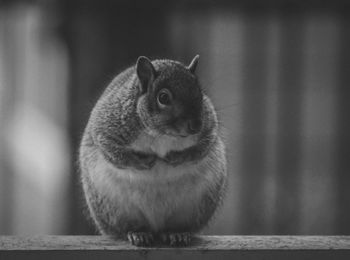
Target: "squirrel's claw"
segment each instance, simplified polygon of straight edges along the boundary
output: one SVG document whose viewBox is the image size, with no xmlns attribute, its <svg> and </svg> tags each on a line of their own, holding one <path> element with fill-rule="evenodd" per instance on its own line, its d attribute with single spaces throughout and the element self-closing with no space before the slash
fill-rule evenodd
<svg viewBox="0 0 350 260">
<path fill-rule="evenodd" d="M 167 233 L 161 234 L 160 239 L 161 237 L 162 242 L 171 246 L 176 247 L 186 246 L 190 245 L 192 236 L 192 234 L 188 232 L 183 232 L 185 233 Z"/>
<path fill-rule="evenodd" d="M 175 167 L 185 162 L 186 160 L 186 158 L 178 152 L 169 152 L 164 159 L 165 162 Z"/>
<path fill-rule="evenodd" d="M 146 170 L 151 169 L 154 165 L 156 161 L 157 157 L 155 156 L 157 155 L 147 154 L 136 153 L 135 156 L 135 163 L 134 167 L 139 170 Z"/>
<path fill-rule="evenodd" d="M 141 247 L 147 247 L 153 245 L 154 241 L 154 238 L 152 234 L 151 233 L 143 232 L 128 232 L 127 237 L 130 243 L 133 245 Z"/>
</svg>

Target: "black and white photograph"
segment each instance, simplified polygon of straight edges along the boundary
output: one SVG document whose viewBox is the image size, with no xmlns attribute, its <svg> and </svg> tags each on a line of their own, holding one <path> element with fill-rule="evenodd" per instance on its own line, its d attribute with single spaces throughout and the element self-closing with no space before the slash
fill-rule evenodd
<svg viewBox="0 0 350 260">
<path fill-rule="evenodd" d="M 350 259 L 350 2 L 343 0 L 323 1 L 279 0 L 216 0 L 0 0 L 0 259 L 156 259 Z"/>
</svg>

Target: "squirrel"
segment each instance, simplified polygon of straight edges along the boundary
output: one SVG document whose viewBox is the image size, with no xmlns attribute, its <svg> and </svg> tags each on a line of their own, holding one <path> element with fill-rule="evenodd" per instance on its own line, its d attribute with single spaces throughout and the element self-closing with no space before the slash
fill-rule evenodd
<svg viewBox="0 0 350 260">
<path fill-rule="evenodd" d="M 88 209 L 99 232 L 103 235 L 110 235 L 128 240 L 135 246 L 151 246 L 157 241 L 172 246 L 185 246 L 190 244 L 192 236 L 205 227 L 222 201 L 226 184 L 226 167 L 225 146 L 218 132 L 218 122 L 215 109 L 210 99 L 204 92 L 195 73 L 199 58 L 198 54 L 188 66 L 174 60 L 149 60 L 145 55 L 138 58 L 136 64 L 117 75 L 102 93 L 91 113 L 80 144 L 79 158 L 81 181 Z"/>
</svg>

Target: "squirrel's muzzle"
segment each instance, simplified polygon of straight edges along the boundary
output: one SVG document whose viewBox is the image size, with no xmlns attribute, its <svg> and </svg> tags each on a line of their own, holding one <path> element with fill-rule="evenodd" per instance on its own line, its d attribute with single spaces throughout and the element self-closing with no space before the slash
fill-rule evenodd
<svg viewBox="0 0 350 260">
<path fill-rule="evenodd" d="M 192 119 L 187 122 L 187 131 L 188 133 L 194 135 L 192 134 L 196 134 L 199 133 L 202 127 L 202 123 L 200 119 Z"/>
</svg>

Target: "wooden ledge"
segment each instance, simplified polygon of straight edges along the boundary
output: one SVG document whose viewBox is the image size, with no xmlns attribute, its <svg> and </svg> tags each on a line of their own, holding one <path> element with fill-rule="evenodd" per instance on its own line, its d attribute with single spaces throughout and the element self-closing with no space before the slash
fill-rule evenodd
<svg viewBox="0 0 350 260">
<path fill-rule="evenodd" d="M 195 238 L 191 246 L 182 248 L 184 250 L 350 250 L 350 236 L 201 236 Z M 116 240 L 111 237 L 99 236 L 32 236 L 28 237 L 18 236 L 0 236 L 0 251 L 15 250 L 137 250 L 165 250 L 171 248 L 159 247 L 141 248 L 130 245 L 127 241 Z"/>
<path fill-rule="evenodd" d="M 0 236 L 0 259 L 47 259 L 51 257 L 77 260 L 98 258 L 109 259 L 116 259 L 116 257 L 135 259 L 209 259 L 215 257 L 222 259 L 261 259 L 296 259 L 324 259 L 350 259 L 350 236 L 200 236 L 195 238 L 191 246 L 182 248 L 157 247 L 143 248 L 135 247 L 124 241 L 116 240 L 110 237 L 98 236 L 35 236 L 31 237 L 15 236 Z"/>
</svg>

